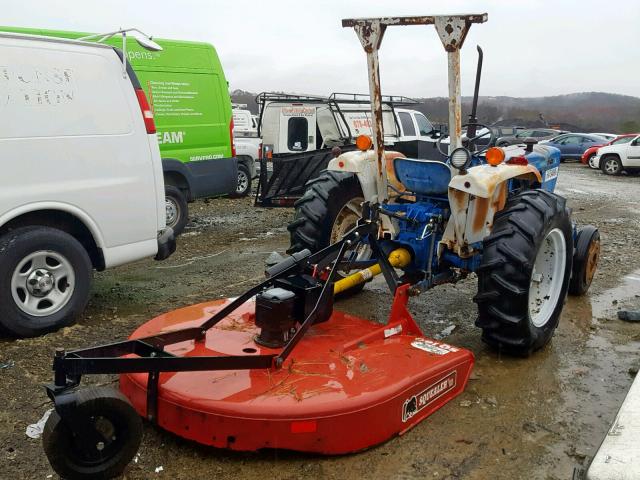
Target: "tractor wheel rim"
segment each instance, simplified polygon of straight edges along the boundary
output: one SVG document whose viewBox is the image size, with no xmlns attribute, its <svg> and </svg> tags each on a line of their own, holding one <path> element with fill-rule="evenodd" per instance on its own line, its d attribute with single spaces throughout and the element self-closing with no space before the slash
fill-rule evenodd
<svg viewBox="0 0 640 480">
<path fill-rule="evenodd" d="M 529 302 L 529 316 L 533 325 L 539 328 L 547 324 L 553 314 L 559 299 L 564 279 L 567 252 L 564 235 L 560 229 L 556 228 L 548 233 L 541 244 L 535 260 L 530 282 L 528 304 Z"/>
<path fill-rule="evenodd" d="M 241 194 L 245 192 L 248 187 L 248 177 L 245 172 L 239 171 L 238 172 L 238 181 L 237 186 L 236 193 Z"/>
<path fill-rule="evenodd" d="M 612 159 L 610 159 L 605 162 L 605 168 L 607 172 L 612 173 L 616 173 L 618 169 L 618 165 L 616 161 Z"/>
<path fill-rule="evenodd" d="M 362 214 L 362 205 L 364 198 L 360 197 L 356 197 L 345 204 L 339 212 L 333 224 L 330 236 L 330 243 L 332 244 L 340 240 L 345 234 L 356 226 L 358 220 Z M 372 254 L 371 248 L 368 244 L 360 243 L 357 248 L 357 255 L 356 260 L 360 261 L 370 259 Z"/>
<path fill-rule="evenodd" d="M 64 256 L 56 252 L 45 250 L 32 253 L 22 259 L 15 268 L 11 280 L 11 290 L 13 299 L 18 308 L 26 314 L 36 317 L 42 317 L 54 314 L 66 306 L 70 300 L 75 289 L 75 273 L 71 262 Z"/>
<path fill-rule="evenodd" d="M 166 225 L 169 227 L 174 227 L 177 222 L 179 215 L 179 207 L 177 203 L 172 199 L 167 197 L 165 200 L 166 216 Z"/>
<path fill-rule="evenodd" d="M 596 271 L 599 258 L 600 254 L 600 239 L 592 241 L 589 247 L 586 260 L 585 277 L 586 284 L 588 287 L 591 283 Z"/>
<path fill-rule="evenodd" d="M 593 169 L 597 169 L 598 167 L 595 162 L 596 155 L 594 154 L 589 157 L 588 162 L 589 166 Z"/>
</svg>

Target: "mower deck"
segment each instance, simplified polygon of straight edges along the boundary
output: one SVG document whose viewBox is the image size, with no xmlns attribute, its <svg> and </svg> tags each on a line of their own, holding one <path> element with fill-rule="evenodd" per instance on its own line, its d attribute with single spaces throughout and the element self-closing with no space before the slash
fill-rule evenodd
<svg viewBox="0 0 640 480">
<path fill-rule="evenodd" d="M 407 286 L 397 289 L 388 325 L 380 325 L 336 310 L 327 322 L 313 325 L 299 343 L 280 369 L 225 370 L 160 373 L 157 400 L 157 422 L 159 426 L 180 436 L 203 444 L 251 452 L 263 448 L 278 448 L 327 454 L 342 454 L 368 448 L 406 431 L 463 391 L 471 371 L 473 360 L 472 352 L 424 338 L 406 308 Z M 208 331 L 204 341 L 190 340 L 166 346 L 166 352 L 177 356 L 244 355 L 277 354 L 278 350 L 264 347 L 253 341 L 260 330 L 255 325 L 255 304 L 250 300 Z M 132 339 L 198 325 L 229 303 L 228 299 L 195 305 L 164 314 L 143 325 L 132 334 Z M 141 416 L 147 413 L 147 373 L 127 373 L 120 376 L 120 388 Z"/>
</svg>

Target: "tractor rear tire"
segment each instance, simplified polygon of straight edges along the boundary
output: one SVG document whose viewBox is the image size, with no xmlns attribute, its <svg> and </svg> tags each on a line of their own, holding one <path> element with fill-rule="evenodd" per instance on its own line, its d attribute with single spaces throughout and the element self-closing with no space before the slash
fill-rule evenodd
<svg viewBox="0 0 640 480">
<path fill-rule="evenodd" d="M 511 355 L 526 356 L 546 345 L 551 339 L 558 324 L 570 282 L 573 253 L 572 227 L 565 199 L 543 190 L 527 190 L 508 199 L 504 209 L 496 214 L 492 233 L 483 240 L 483 256 L 478 272 L 478 294 L 473 298 L 478 307 L 477 326 L 483 329 L 482 339 L 491 347 Z"/>
<path fill-rule="evenodd" d="M 362 190 L 357 177 L 351 173 L 330 171 L 325 170 L 316 178 L 307 183 L 307 189 L 302 197 L 296 201 L 294 219 L 287 227 L 290 233 L 290 248 L 286 251 L 291 254 L 306 249 L 314 253 L 339 240 L 347 232 L 355 226 L 361 212 L 361 204 L 364 200 Z M 353 294 L 362 290 L 364 283 L 354 287 L 345 293 Z M 343 277 L 347 272 L 338 275 Z"/>
</svg>

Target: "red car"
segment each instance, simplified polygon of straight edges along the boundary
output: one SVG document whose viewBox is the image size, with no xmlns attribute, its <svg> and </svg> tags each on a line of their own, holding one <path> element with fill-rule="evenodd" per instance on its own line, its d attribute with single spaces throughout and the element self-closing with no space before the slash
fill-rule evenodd
<svg viewBox="0 0 640 480">
<path fill-rule="evenodd" d="M 593 161 L 595 157 L 597 151 L 600 147 L 609 145 L 629 143 L 634 138 L 640 134 L 635 133 L 633 134 L 626 134 L 618 136 L 609 142 L 602 145 L 595 145 L 586 150 L 583 154 L 581 158 L 581 162 L 588 165 L 593 169 L 600 169 L 600 165 L 595 165 Z"/>
</svg>

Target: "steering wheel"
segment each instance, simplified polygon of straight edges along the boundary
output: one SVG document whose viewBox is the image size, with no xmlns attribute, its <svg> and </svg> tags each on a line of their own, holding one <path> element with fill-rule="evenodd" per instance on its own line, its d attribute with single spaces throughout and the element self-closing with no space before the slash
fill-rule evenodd
<svg viewBox="0 0 640 480">
<path fill-rule="evenodd" d="M 470 126 L 476 127 L 476 132 L 484 128 L 486 130 L 483 134 L 476 135 L 472 138 L 462 137 L 462 145 L 470 151 L 473 156 L 478 156 L 485 152 L 490 148 L 496 139 L 494 131 L 486 125 L 474 122 L 461 125 L 463 130 L 465 127 L 467 132 Z M 439 137 L 436 143 L 436 146 L 440 154 L 445 157 L 449 157 L 448 146 L 446 151 L 443 150 L 442 141 L 445 137 Z M 477 145 L 476 143 L 478 139 L 482 138 L 490 136 L 486 145 Z"/>
</svg>

